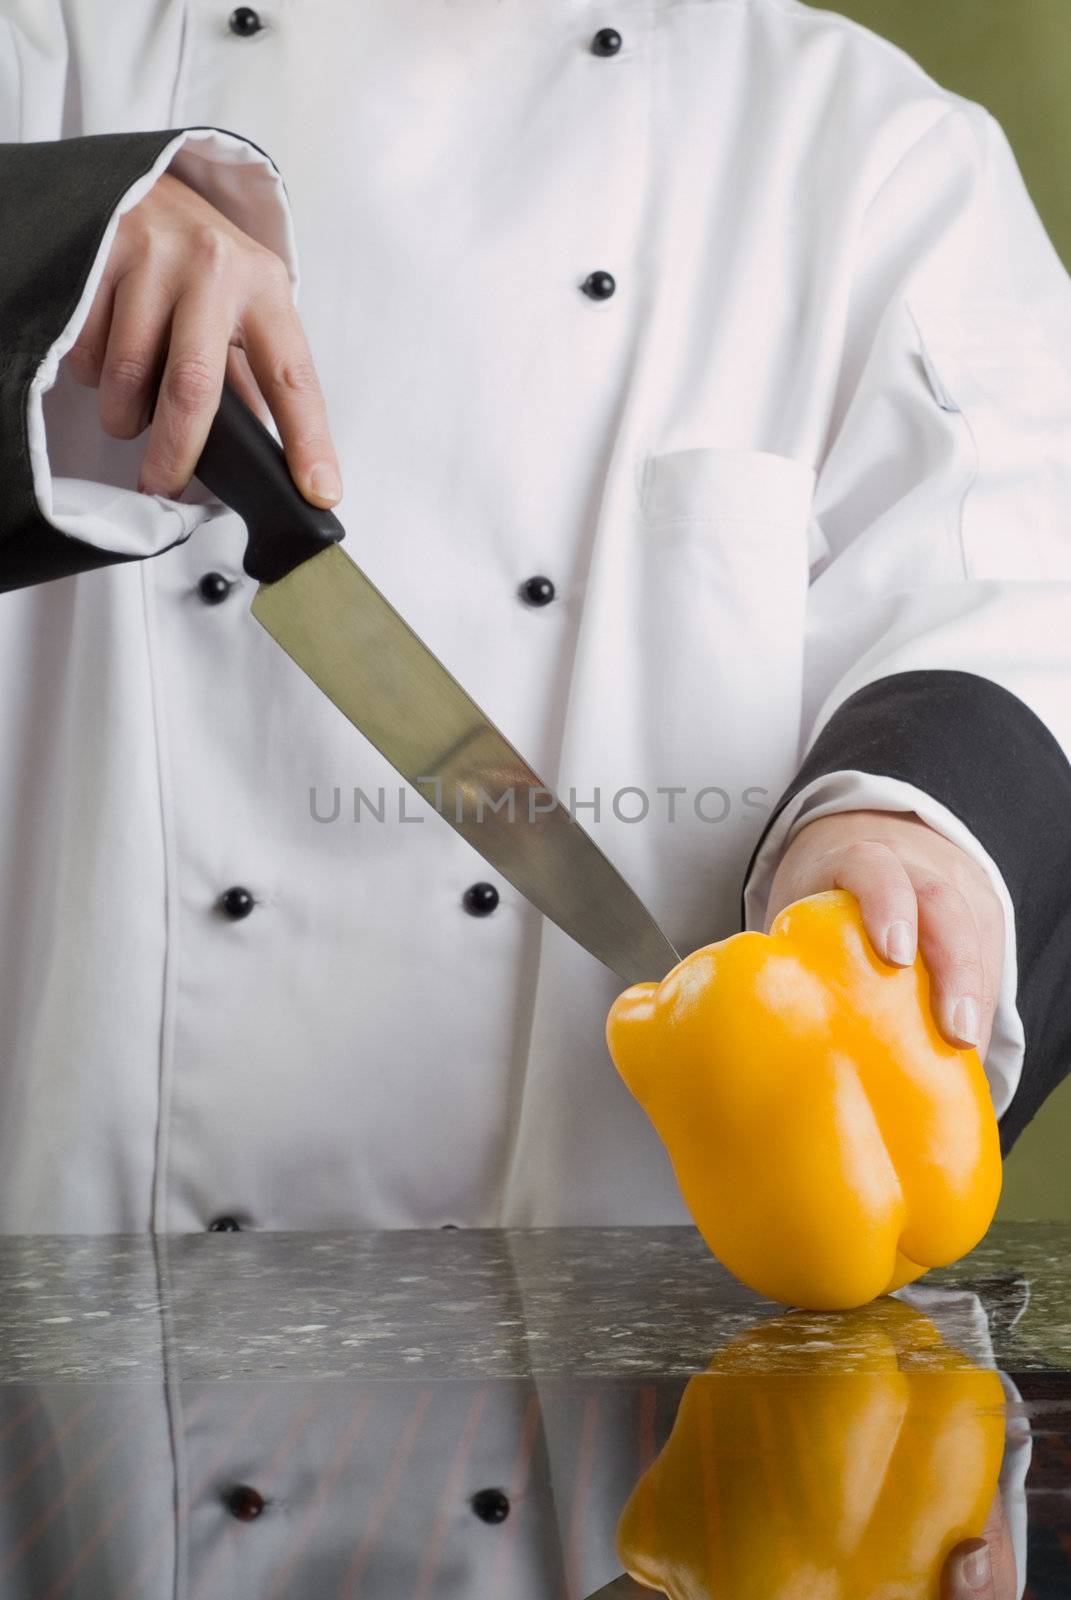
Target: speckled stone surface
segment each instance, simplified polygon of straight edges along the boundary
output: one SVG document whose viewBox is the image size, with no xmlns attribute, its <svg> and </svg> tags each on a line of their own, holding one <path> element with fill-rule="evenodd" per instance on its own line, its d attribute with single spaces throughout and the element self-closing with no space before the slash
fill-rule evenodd
<svg viewBox="0 0 1071 1600">
<path fill-rule="evenodd" d="M 741 1287 L 714 1259 L 691 1228 L 579 1228 L 538 1230 L 393 1231 L 338 1234 L 212 1234 L 155 1238 L 0 1237 L 0 1382 L 156 1379 L 167 1349 L 169 1366 L 188 1380 L 363 1378 L 463 1379 L 538 1376 L 606 1377 L 681 1376 L 704 1369 L 714 1351 L 744 1329 L 784 1311 Z M 989 1331 L 981 1335 L 970 1295 L 952 1299 L 943 1331 L 965 1355 L 1020 1373 L 1071 1371 L 1071 1227 L 1057 1224 L 1001 1224 L 969 1258 L 924 1280 L 928 1288 L 976 1289 L 987 1310 Z M 785 1337 L 792 1344 L 821 1334 L 821 1319 L 798 1313 Z M 763 1348 L 764 1368 L 778 1370 L 777 1343 Z"/>
</svg>

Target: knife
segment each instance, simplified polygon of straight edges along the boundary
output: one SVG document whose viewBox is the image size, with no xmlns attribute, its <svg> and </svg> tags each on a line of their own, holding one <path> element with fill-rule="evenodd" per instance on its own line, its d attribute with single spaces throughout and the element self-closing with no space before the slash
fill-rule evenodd
<svg viewBox="0 0 1071 1600">
<path fill-rule="evenodd" d="M 642 1586 L 628 1575 L 624 1574 L 612 1582 L 589 1595 L 586 1600 L 651 1600 L 652 1590 L 646 1586 Z"/>
<path fill-rule="evenodd" d="M 332 512 L 313 507 L 296 488 L 279 443 L 228 384 L 195 472 L 207 489 L 244 519 L 248 536 L 243 568 L 259 583 L 251 613 L 303 671 L 404 777 L 487 862 L 537 908 L 627 983 L 661 979 L 680 959 L 639 898 L 581 826 L 340 546 L 345 530 Z"/>
</svg>

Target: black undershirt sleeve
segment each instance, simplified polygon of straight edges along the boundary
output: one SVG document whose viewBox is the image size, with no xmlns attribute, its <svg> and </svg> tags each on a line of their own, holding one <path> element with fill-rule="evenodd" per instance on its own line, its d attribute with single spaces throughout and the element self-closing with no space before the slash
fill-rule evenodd
<svg viewBox="0 0 1071 1600">
<path fill-rule="evenodd" d="M 1056 739 L 1036 714 L 1012 693 L 982 676 L 960 671 L 923 670 L 891 675 L 866 686 L 843 702 L 821 730 L 791 785 L 779 800 L 764 833 L 794 796 L 821 776 L 849 770 L 902 780 L 932 796 L 965 824 L 1002 873 L 1014 910 L 1018 973 L 1017 1008 L 1024 1027 L 1026 1049 L 1021 1080 L 1001 1122 L 1002 1148 L 1006 1154 L 1037 1110 L 1071 1068 L 1071 766 Z"/>
<path fill-rule="evenodd" d="M 27 144 L 0 144 L 0 526 L 0 592 L 134 559 L 97 548 L 53 527 L 40 510 L 34 492 L 27 422 L 28 397 L 36 372 L 75 311 L 111 217 L 128 190 L 151 169 L 165 148 L 186 130 L 172 129 L 97 135 Z"/>
</svg>

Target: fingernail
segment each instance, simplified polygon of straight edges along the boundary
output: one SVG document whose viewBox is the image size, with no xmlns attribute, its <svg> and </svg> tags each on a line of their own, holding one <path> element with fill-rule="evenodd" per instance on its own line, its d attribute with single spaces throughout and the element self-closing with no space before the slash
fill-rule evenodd
<svg viewBox="0 0 1071 1600">
<path fill-rule="evenodd" d="M 889 926 L 886 935 L 886 960 L 902 966 L 913 964 L 915 953 L 915 941 L 910 924 L 904 919 L 893 921 Z"/>
<path fill-rule="evenodd" d="M 310 476 L 310 488 L 317 497 L 324 500 L 336 501 L 341 497 L 342 489 L 340 478 L 336 470 L 328 464 L 322 463 L 313 467 Z"/>
<path fill-rule="evenodd" d="M 961 1571 L 964 1581 L 970 1589 L 978 1591 L 984 1590 L 991 1580 L 992 1573 L 990 1553 L 987 1545 L 983 1544 L 965 1555 L 962 1562 Z"/>
<path fill-rule="evenodd" d="M 953 1029 L 959 1039 L 970 1045 L 978 1045 L 981 1036 L 980 1009 L 977 1001 L 970 997 L 963 997 L 955 1005 L 952 1017 Z"/>
</svg>

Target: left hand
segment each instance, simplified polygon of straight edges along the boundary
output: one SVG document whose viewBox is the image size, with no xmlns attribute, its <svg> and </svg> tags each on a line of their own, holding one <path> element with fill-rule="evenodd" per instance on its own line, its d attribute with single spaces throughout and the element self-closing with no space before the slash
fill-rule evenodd
<svg viewBox="0 0 1071 1600">
<path fill-rule="evenodd" d="M 871 811 L 852 811 L 820 817 L 802 827 L 786 850 L 773 879 L 767 912 L 766 929 L 783 906 L 829 888 L 841 888 L 855 894 L 869 938 L 878 956 L 896 965 L 910 965 L 918 948 L 931 979 L 931 1003 L 937 1027 L 948 1042 L 959 1047 L 974 1045 L 983 1060 L 988 1047 L 1004 959 L 1003 912 L 985 871 L 962 850 L 912 814 Z"/>
<path fill-rule="evenodd" d="M 950 1552 L 942 1572 L 940 1594 L 942 1600 L 1015 1600 L 1018 1590 L 1018 1580 L 1012 1540 L 999 1491 L 994 1500 L 982 1537 L 963 1541 Z"/>
</svg>

